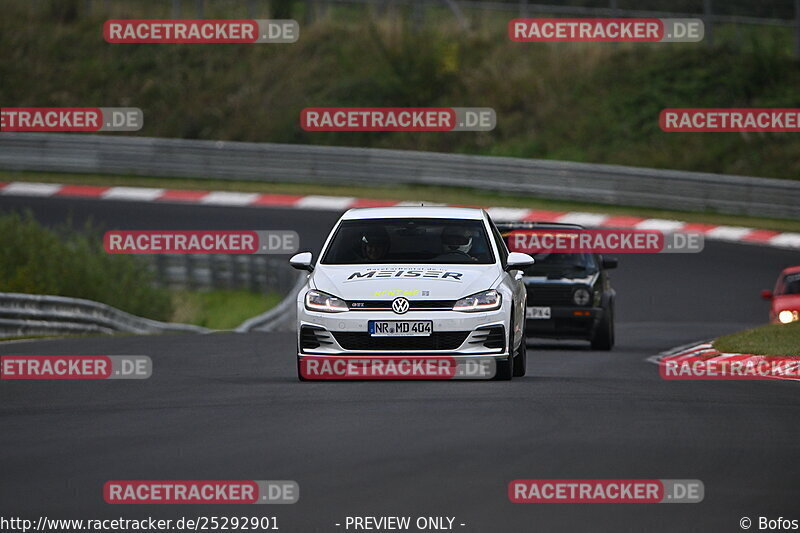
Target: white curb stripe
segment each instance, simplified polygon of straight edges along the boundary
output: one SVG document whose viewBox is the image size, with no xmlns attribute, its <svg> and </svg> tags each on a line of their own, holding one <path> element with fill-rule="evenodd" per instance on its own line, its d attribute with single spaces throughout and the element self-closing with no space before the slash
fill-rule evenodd
<svg viewBox="0 0 800 533">
<path fill-rule="evenodd" d="M 311 195 L 303 197 L 294 204 L 294 208 L 307 209 L 336 210 L 346 210 L 357 200 L 353 197 L 320 196 L 322 195 Z"/>
<path fill-rule="evenodd" d="M 609 217 L 608 215 L 584 212 L 571 212 L 558 218 L 558 223 L 566 223 L 577 224 L 590 227 L 601 226 Z"/>
<path fill-rule="evenodd" d="M 181 191 L 169 190 L 173 197 L 182 204 L 190 204 L 230 206 L 256 206 L 266 208 L 287 207 L 314 210 L 344 211 L 357 204 L 368 205 L 372 201 L 383 202 L 378 200 L 319 195 L 303 196 L 296 200 L 290 195 L 281 195 L 220 191 L 203 192 L 195 198 L 191 194 L 181 195 Z M 800 233 L 785 232 L 769 237 L 772 232 L 743 227 L 712 225 L 705 233 L 706 239 L 800 250 Z M 70 193 L 71 197 L 149 202 L 162 200 L 170 201 L 167 190 L 159 188 L 131 187 L 111 187 L 101 193 L 99 187 L 88 187 L 79 194 Z M 27 182 L 0 183 L 0 195 L 16 196 L 47 197 L 57 195 L 65 185 Z M 589 227 L 602 227 L 615 216 L 606 214 L 583 212 L 568 212 L 554 218 L 558 222 L 579 224 Z M 501 222 L 532 219 L 542 210 L 505 207 L 488 207 L 487 210 L 494 220 Z M 688 223 L 676 220 L 654 218 L 641 220 L 633 228 L 672 232 L 682 230 Z M 393 204 L 400 206 L 416 206 L 423 202 L 400 201 Z M 424 202 L 425 206 L 447 206 L 443 203 Z M 275 197 L 286 196 L 277 202 Z M 196 192 L 187 189 L 186 193 Z"/>
<path fill-rule="evenodd" d="M 658 230 L 667 232 L 680 230 L 685 224 L 684 222 L 675 220 L 663 219 L 647 219 L 635 225 L 636 229 Z"/>
<path fill-rule="evenodd" d="M 51 196 L 57 193 L 62 187 L 62 185 L 58 184 L 35 183 L 21 182 L 13 182 L 0 189 L 0 193 L 7 195 L 34 196 Z"/>
<path fill-rule="evenodd" d="M 244 206 L 249 205 L 256 201 L 260 195 L 257 193 L 244 193 L 221 191 L 217 191 L 215 192 L 211 192 L 200 199 L 200 203 L 207 205 L 234 206 Z"/>
<path fill-rule="evenodd" d="M 155 201 L 166 191 L 164 189 L 136 187 L 112 187 L 101 195 L 103 199 L 118 200 Z"/>
<path fill-rule="evenodd" d="M 752 228 L 725 226 L 719 226 L 706 232 L 705 237 L 710 239 L 714 239 L 728 241 L 739 241 L 753 231 Z"/>
<path fill-rule="evenodd" d="M 529 209 L 501 207 L 493 207 L 486 209 L 492 219 L 496 222 L 508 222 L 520 220 L 526 216 L 530 211 Z"/>
</svg>

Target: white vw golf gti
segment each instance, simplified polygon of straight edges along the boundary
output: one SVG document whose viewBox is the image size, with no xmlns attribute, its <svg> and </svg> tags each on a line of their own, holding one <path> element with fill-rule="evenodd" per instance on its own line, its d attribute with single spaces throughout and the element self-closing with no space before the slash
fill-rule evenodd
<svg viewBox="0 0 800 533">
<path fill-rule="evenodd" d="M 298 253 L 290 261 L 293 267 L 310 271 L 307 282 L 298 295 L 298 374 L 303 357 L 451 356 L 456 359 L 491 358 L 496 361 L 496 378 L 506 380 L 525 374 L 526 352 L 524 327 L 526 294 L 520 269 L 534 262 L 528 254 L 509 253 L 499 232 L 484 210 L 448 207 L 386 207 L 349 210 L 341 217 L 326 240 L 319 258 L 315 261 L 310 252 Z"/>
</svg>

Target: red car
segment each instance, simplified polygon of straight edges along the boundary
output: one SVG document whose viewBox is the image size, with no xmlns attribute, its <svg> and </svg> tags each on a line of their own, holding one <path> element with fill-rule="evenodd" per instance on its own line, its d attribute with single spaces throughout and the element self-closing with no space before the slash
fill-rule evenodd
<svg viewBox="0 0 800 533">
<path fill-rule="evenodd" d="M 761 294 L 762 298 L 771 301 L 770 318 L 770 323 L 780 323 L 785 324 L 800 321 L 800 265 L 784 269 L 779 276 L 773 291 L 764 290 Z"/>
</svg>

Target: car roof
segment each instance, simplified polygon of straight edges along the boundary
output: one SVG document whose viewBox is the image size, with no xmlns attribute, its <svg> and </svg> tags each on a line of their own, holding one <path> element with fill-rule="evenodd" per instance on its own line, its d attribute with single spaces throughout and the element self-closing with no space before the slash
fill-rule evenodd
<svg viewBox="0 0 800 533">
<path fill-rule="evenodd" d="M 523 222 L 499 223 L 495 224 L 500 231 L 507 231 L 521 229 L 586 229 L 582 226 L 577 224 L 564 223 L 546 222 L 527 221 Z"/>
<path fill-rule="evenodd" d="M 483 219 L 484 214 L 483 209 L 455 207 L 431 206 L 393 206 L 391 207 L 359 208 L 349 210 L 342 216 L 342 220 L 354 220 L 380 218 L 439 218 L 458 219 L 479 220 Z"/>
<path fill-rule="evenodd" d="M 799 265 L 788 267 L 782 271 L 782 274 L 789 274 L 800 273 L 800 265 Z"/>
</svg>

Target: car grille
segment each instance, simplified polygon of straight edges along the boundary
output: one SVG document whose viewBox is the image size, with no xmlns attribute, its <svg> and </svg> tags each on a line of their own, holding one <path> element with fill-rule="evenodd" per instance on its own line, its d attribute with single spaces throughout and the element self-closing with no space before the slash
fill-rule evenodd
<svg viewBox="0 0 800 533">
<path fill-rule="evenodd" d="M 452 310 L 456 300 L 409 300 L 410 307 L 409 308 L 410 311 L 419 310 Z M 360 300 L 358 301 L 347 301 L 348 307 L 351 311 L 368 310 L 372 311 L 379 310 L 392 310 L 392 300 Z"/>
<path fill-rule="evenodd" d="M 330 334 L 323 328 L 310 326 L 302 326 L 300 334 L 300 343 L 301 349 L 314 349 L 318 348 L 322 345 L 327 345 L 334 344 L 330 338 Z"/>
<path fill-rule="evenodd" d="M 501 349 L 505 347 L 505 337 L 504 328 L 501 326 L 498 326 L 489 328 L 476 330 L 475 334 L 469 344 L 483 344 L 483 346 L 489 349 Z"/>
<path fill-rule="evenodd" d="M 459 347 L 467 337 L 470 332 L 460 331 L 454 332 L 435 332 L 428 336 L 404 337 L 371 337 L 369 333 L 353 332 L 334 332 L 333 336 L 343 349 L 350 350 L 380 351 L 385 350 L 453 350 Z"/>
<path fill-rule="evenodd" d="M 573 295 L 574 286 L 570 285 L 554 284 L 526 284 L 527 294 L 527 306 L 574 306 Z"/>
</svg>

